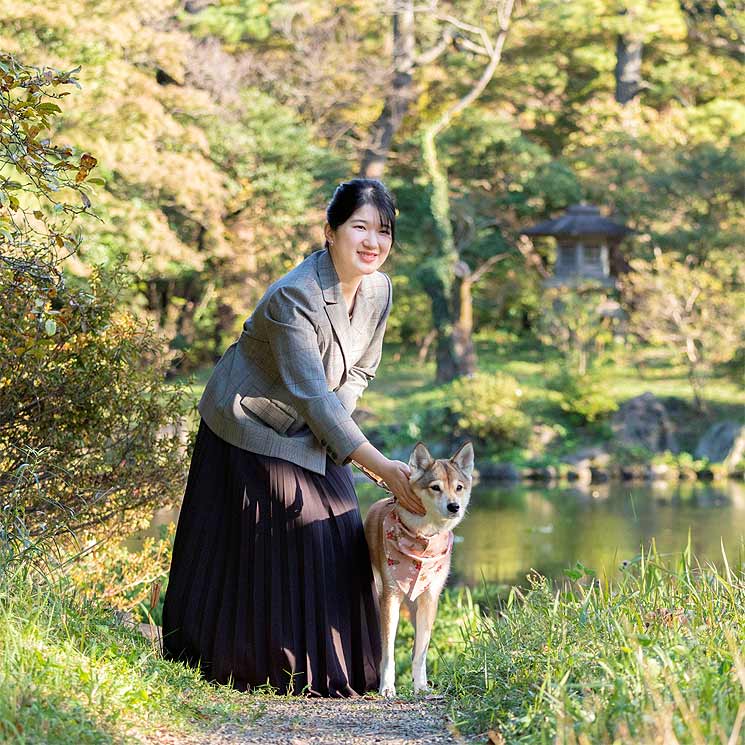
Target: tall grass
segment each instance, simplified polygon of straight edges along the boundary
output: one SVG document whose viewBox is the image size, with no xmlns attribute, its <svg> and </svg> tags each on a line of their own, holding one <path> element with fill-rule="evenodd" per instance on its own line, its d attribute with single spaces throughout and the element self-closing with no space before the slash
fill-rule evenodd
<svg viewBox="0 0 745 745">
<path fill-rule="evenodd" d="M 723 550 L 723 569 L 696 563 L 689 546 L 676 563 L 661 559 L 653 546 L 627 567 L 619 581 L 599 581 L 587 571 L 577 572 L 559 589 L 545 578 L 534 576 L 526 593 L 515 589 L 501 607 L 493 607 L 478 623 L 474 634 L 465 640 L 464 656 L 450 663 L 448 673 L 452 718 L 464 733 L 495 731 L 510 743 L 736 743 L 745 740 L 741 722 L 745 709 L 745 668 L 742 660 L 745 637 L 745 574 L 732 569 Z"/>
<path fill-rule="evenodd" d="M 23 565 L 0 573 L 0 742 L 70 744 L 136 742 L 158 730 L 187 731 L 203 724 L 251 714 L 252 708 L 241 695 L 227 688 L 216 689 L 202 681 L 196 672 L 181 665 L 163 661 L 157 649 L 137 632 L 118 623 L 112 611 L 99 604 L 81 599 L 64 581 L 54 581 Z"/>
</svg>

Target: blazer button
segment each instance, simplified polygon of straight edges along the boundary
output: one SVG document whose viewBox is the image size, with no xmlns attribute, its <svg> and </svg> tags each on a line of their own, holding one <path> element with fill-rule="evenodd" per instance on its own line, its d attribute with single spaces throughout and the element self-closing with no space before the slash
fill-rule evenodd
<svg viewBox="0 0 745 745">
<path fill-rule="evenodd" d="M 327 446 L 327 442 L 326 441 L 322 439 L 321 441 L 321 445 L 325 447 Z"/>
</svg>

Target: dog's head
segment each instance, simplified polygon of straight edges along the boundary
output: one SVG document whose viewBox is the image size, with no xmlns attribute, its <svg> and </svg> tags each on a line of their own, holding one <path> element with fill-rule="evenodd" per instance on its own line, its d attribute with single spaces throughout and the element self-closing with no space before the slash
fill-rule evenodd
<svg viewBox="0 0 745 745">
<path fill-rule="evenodd" d="M 433 459 L 426 447 L 420 441 L 414 449 L 409 460 L 411 471 L 410 482 L 415 493 L 420 497 L 429 517 L 435 518 L 439 521 L 453 521 L 453 525 L 460 521 L 464 516 L 470 497 L 474 464 L 474 453 L 472 444 L 468 441 L 449 459 Z"/>
</svg>

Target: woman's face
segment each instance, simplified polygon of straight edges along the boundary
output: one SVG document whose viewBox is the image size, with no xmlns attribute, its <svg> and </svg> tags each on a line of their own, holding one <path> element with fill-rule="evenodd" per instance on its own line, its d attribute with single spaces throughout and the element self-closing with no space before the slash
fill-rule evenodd
<svg viewBox="0 0 745 745">
<path fill-rule="evenodd" d="M 325 230 L 335 268 L 341 281 L 350 281 L 375 272 L 380 268 L 388 256 L 392 243 L 391 225 L 382 224 L 377 210 L 372 204 L 366 204 L 359 208 L 342 224 L 335 231 L 327 224 Z"/>
</svg>

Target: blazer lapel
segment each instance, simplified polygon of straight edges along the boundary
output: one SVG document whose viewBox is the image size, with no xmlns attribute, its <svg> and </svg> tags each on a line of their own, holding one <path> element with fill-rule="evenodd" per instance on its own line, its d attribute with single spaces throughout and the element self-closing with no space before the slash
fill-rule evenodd
<svg viewBox="0 0 745 745">
<path fill-rule="evenodd" d="M 320 285 L 325 301 L 325 309 L 340 346 L 344 364 L 344 373 L 340 384 L 344 384 L 350 365 L 352 347 L 351 330 L 347 308 L 342 294 L 340 282 L 329 253 L 327 249 L 320 252 L 317 262 L 317 269 Z"/>
<path fill-rule="evenodd" d="M 364 277 L 358 289 L 355 300 L 351 323 L 351 328 L 355 337 L 361 335 L 366 330 L 375 311 L 374 295 L 371 291 L 369 282 L 367 277 Z"/>
</svg>

